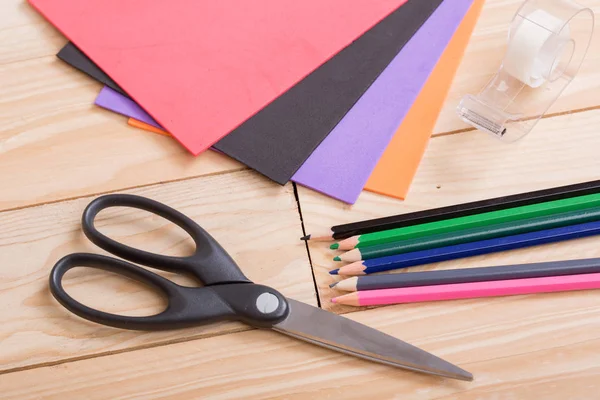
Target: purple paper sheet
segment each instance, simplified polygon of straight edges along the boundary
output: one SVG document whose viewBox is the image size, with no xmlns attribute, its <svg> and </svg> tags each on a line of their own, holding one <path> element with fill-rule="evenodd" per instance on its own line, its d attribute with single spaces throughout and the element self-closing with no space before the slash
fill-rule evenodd
<svg viewBox="0 0 600 400">
<path fill-rule="evenodd" d="M 110 111 L 124 115 L 133 118 L 162 129 L 160 125 L 134 101 L 105 85 L 95 100 L 95 104 Z"/>
<path fill-rule="evenodd" d="M 389 142 L 414 102 L 449 42 L 474 0 L 447 0 L 440 5 L 377 79 L 334 129 L 305 162 L 292 178 L 292 181 L 347 203 L 354 204 Z"/>
</svg>

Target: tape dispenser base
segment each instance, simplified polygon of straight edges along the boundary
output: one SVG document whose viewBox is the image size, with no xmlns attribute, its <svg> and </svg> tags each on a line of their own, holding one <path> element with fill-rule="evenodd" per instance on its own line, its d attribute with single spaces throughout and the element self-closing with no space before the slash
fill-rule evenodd
<svg viewBox="0 0 600 400">
<path fill-rule="evenodd" d="M 529 133 L 575 77 L 587 53 L 593 32 L 594 22 L 594 14 L 589 8 L 585 8 L 570 0 L 525 0 L 513 18 L 509 34 L 508 46 L 501 65 L 496 74 L 477 95 L 466 95 L 457 107 L 457 114 L 463 121 L 492 136 L 506 142 L 513 142 L 520 139 Z"/>
</svg>

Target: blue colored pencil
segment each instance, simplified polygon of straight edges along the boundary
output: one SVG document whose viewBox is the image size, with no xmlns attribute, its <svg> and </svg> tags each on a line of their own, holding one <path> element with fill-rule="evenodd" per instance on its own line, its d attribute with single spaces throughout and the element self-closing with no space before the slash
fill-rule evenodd
<svg viewBox="0 0 600 400">
<path fill-rule="evenodd" d="M 497 238 L 426 250 L 407 253 L 361 261 L 350 264 L 335 270 L 331 270 L 329 274 L 350 276 L 363 275 L 419 265 L 445 261 L 508 250 L 516 249 L 538 245 L 591 236 L 600 234 L 600 221 L 592 222 L 545 230 Z"/>
</svg>

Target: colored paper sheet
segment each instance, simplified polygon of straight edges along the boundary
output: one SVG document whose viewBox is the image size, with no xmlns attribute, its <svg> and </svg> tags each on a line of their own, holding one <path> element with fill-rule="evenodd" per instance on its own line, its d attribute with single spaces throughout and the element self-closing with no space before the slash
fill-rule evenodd
<svg viewBox="0 0 600 400">
<path fill-rule="evenodd" d="M 454 0 L 443 2 L 387 67 L 380 76 L 329 135 L 305 162 L 293 177 L 293 181 L 350 204 L 356 201 L 378 160 L 415 100 L 474 0 Z"/>
<path fill-rule="evenodd" d="M 136 119 L 154 127 L 161 128 L 159 124 L 155 121 L 135 102 L 131 99 L 121 94 L 107 86 L 106 85 L 95 99 L 95 104 L 101 107 L 120 114 Z"/>
<path fill-rule="evenodd" d="M 343 117 L 443 0 L 409 0 L 409 1 L 292 88 L 214 145 L 215 148 L 281 184 L 286 183 L 320 143 Z M 194 126 L 194 130 L 199 131 L 200 126 Z"/>
<path fill-rule="evenodd" d="M 167 132 L 161 129 L 154 126 L 141 121 L 137 120 L 133 118 L 129 118 L 128 120 L 128 124 L 139 129 L 140 129 L 170 137 L 170 133 Z"/>
<path fill-rule="evenodd" d="M 72 43 L 68 42 L 59 52 L 57 55 L 58 58 L 79 70 L 123 95 L 127 94 L 105 73 L 96 65 Z"/>
<path fill-rule="evenodd" d="M 258 0 L 250 2 L 179 0 L 163 1 L 123 0 L 29 0 L 33 6 L 104 71 L 157 121 L 195 155 L 205 150 L 283 93 L 401 5 L 405 0 L 327 0 Z"/>
<path fill-rule="evenodd" d="M 404 200 L 419 166 L 438 118 L 448 94 L 450 87 L 483 7 L 485 0 L 476 0 L 454 36 L 408 114 L 394 135 L 365 185 L 365 190 Z"/>
</svg>

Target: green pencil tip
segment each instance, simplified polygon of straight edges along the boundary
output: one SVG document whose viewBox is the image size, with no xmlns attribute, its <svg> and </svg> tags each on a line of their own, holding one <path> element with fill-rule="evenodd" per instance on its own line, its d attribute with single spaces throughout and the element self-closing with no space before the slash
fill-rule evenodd
<svg viewBox="0 0 600 400">
<path fill-rule="evenodd" d="M 329 285 L 330 288 L 335 288 L 333 287 L 337 286 L 338 282 L 335 282 Z"/>
<path fill-rule="evenodd" d="M 332 244 L 330 245 L 330 249 L 334 250 L 339 248 L 339 244 L 337 243 Z"/>
<path fill-rule="evenodd" d="M 340 257 L 338 256 L 337 256 L 332 259 L 335 261 L 342 261 Z"/>
<path fill-rule="evenodd" d="M 340 269 L 337 269 L 329 271 L 329 274 L 333 275 L 337 275 L 339 270 Z"/>
</svg>

